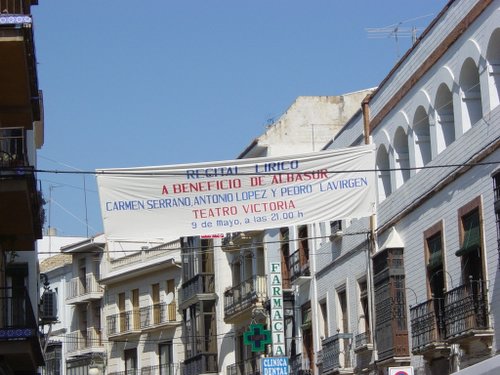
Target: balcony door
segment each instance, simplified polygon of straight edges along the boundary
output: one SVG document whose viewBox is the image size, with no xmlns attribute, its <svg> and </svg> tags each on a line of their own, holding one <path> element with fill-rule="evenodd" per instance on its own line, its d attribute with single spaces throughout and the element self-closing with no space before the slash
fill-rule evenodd
<svg viewBox="0 0 500 375">
<path fill-rule="evenodd" d="M 136 375 L 137 373 L 137 351 L 135 348 L 133 349 L 124 350 L 125 372 L 126 375 Z"/>
<path fill-rule="evenodd" d="M 7 319 L 6 321 L 7 325 L 14 327 L 23 327 L 26 323 L 27 309 L 30 307 L 26 305 L 27 300 L 28 274 L 28 264 L 12 264 L 7 266 L 6 272 L 7 294 L 7 304 L 3 307 L 7 309 L 6 314 Z"/>
<path fill-rule="evenodd" d="M 159 324 L 160 322 L 160 285 L 157 283 L 152 285 L 152 292 L 153 312 L 153 323 L 155 324 Z"/>
<path fill-rule="evenodd" d="M 160 375 L 173 375 L 175 370 L 172 365 L 173 365 L 173 353 L 172 342 L 168 342 L 159 344 L 159 359 L 160 371 Z"/>
</svg>

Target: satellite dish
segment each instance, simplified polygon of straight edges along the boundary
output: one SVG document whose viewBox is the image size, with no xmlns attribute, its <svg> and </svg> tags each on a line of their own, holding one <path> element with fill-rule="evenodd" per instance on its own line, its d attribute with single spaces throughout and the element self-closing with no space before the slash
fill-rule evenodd
<svg viewBox="0 0 500 375">
<path fill-rule="evenodd" d="M 171 304 L 174 298 L 174 294 L 171 292 L 169 293 L 168 293 L 166 297 L 166 301 L 165 301 L 167 305 Z"/>
</svg>

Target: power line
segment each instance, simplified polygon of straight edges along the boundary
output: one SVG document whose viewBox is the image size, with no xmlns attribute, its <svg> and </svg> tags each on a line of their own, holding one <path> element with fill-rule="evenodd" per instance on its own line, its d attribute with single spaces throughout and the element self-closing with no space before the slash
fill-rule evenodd
<svg viewBox="0 0 500 375">
<path fill-rule="evenodd" d="M 7 171 L 22 173 L 30 173 L 71 174 L 106 175 L 111 175 L 137 177 L 175 176 L 185 176 L 185 172 L 132 172 L 114 171 L 110 170 L 106 171 L 79 171 L 57 170 L 33 169 L 26 167 L 18 167 L 14 168 L 4 167 L 0 167 L 0 172 Z M 446 168 L 467 167 L 482 166 L 489 165 L 500 164 L 500 161 L 492 161 L 490 162 L 462 163 L 455 163 L 435 165 L 428 165 L 417 167 L 380 168 L 368 169 L 344 170 L 329 170 L 321 171 L 327 174 L 352 173 L 385 172 L 407 170 L 416 170 L 429 169 Z M 311 170 L 298 172 L 294 171 L 286 172 L 266 172 L 260 173 L 252 172 L 244 173 L 246 172 L 225 176 L 226 177 L 231 177 L 239 175 L 246 176 L 263 176 L 286 175 L 302 175 L 307 173 L 311 173 Z"/>
</svg>

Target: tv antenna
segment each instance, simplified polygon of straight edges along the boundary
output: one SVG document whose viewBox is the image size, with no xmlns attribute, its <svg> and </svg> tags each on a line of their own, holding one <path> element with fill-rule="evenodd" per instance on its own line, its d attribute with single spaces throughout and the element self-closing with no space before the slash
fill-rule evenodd
<svg viewBox="0 0 500 375">
<path fill-rule="evenodd" d="M 420 16 L 383 27 L 369 28 L 365 28 L 365 30 L 368 34 L 368 38 L 373 39 L 377 39 L 394 38 L 396 44 L 397 58 L 400 59 L 400 51 L 399 40 L 402 38 L 411 38 L 412 42 L 412 46 L 416 42 L 417 38 L 417 33 L 422 31 L 424 27 L 419 27 L 413 26 L 409 27 L 405 26 L 406 24 L 425 18 L 432 16 L 432 13 L 426 15 Z"/>
</svg>

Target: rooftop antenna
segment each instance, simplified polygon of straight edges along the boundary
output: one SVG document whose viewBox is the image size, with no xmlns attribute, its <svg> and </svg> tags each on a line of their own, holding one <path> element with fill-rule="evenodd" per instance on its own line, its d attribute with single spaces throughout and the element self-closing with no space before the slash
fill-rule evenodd
<svg viewBox="0 0 500 375">
<path fill-rule="evenodd" d="M 384 27 L 370 28 L 366 28 L 365 30 L 368 34 L 368 38 L 373 39 L 377 39 L 394 38 L 396 45 L 397 59 L 401 58 L 400 53 L 400 49 L 399 42 L 400 38 L 412 38 L 412 45 L 416 42 L 417 38 L 417 32 L 423 31 L 423 28 L 414 26 L 410 27 L 406 27 L 403 25 L 414 21 L 432 16 L 433 14 L 429 14 L 398 22 L 398 23 L 390 25 Z"/>
</svg>

